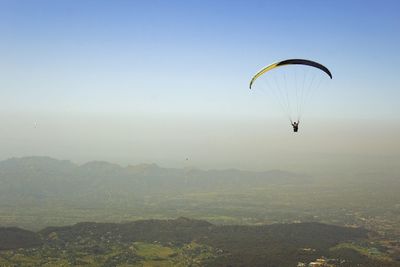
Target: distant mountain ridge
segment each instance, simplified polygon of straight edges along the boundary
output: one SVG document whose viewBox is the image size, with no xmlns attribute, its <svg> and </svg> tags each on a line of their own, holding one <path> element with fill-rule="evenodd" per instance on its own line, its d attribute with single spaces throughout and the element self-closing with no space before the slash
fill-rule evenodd
<svg viewBox="0 0 400 267">
<path fill-rule="evenodd" d="M 246 174 L 250 173 L 257 174 L 272 174 L 279 175 L 283 177 L 305 177 L 301 175 L 290 172 L 278 170 L 260 171 L 259 172 L 253 171 L 247 171 L 233 168 L 217 170 L 218 169 L 203 170 L 195 168 L 165 168 L 153 163 L 145 163 L 124 167 L 118 164 L 112 163 L 105 161 L 92 161 L 79 165 L 68 160 L 61 160 L 44 156 L 30 156 L 28 157 L 16 157 L 0 161 L 0 169 L 26 168 L 40 168 L 52 170 L 56 169 L 60 170 L 65 169 L 99 169 L 97 170 L 106 169 L 110 169 L 120 170 L 124 169 L 132 171 L 169 171 L 176 172 L 174 171 L 191 172 L 204 172 L 227 173 L 239 173 Z"/>
<path fill-rule="evenodd" d="M 136 196 L 173 192 L 211 190 L 240 189 L 271 184 L 292 183 L 299 179 L 303 182 L 307 181 L 307 177 L 296 174 L 282 171 L 253 172 L 230 169 L 226 170 L 210 170 L 188 169 L 162 168 L 155 164 L 143 164 L 124 167 L 103 161 L 94 161 L 79 165 L 66 160 L 58 160 L 47 157 L 25 157 L 5 160 L 0 162 L 0 201 L 13 202 L 16 198 L 26 197 L 42 200 L 51 197 L 67 198 L 81 196 L 89 197 L 93 194 L 101 195 L 106 194 L 132 194 Z"/>
</svg>

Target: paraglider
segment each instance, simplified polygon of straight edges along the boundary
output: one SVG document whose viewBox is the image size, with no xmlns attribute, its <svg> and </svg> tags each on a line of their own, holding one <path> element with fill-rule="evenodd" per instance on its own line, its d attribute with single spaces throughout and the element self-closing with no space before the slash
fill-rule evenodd
<svg viewBox="0 0 400 267">
<path fill-rule="evenodd" d="M 300 119 L 303 113 L 304 105 L 309 99 L 311 94 L 319 87 L 323 79 L 327 76 L 332 80 L 332 75 L 329 69 L 323 65 L 317 62 L 305 59 L 287 59 L 269 65 L 263 68 L 254 75 L 250 81 L 249 88 L 252 89 L 256 81 L 263 80 L 264 84 L 258 82 L 257 83 L 256 89 L 262 89 L 263 85 L 267 86 L 268 91 L 272 91 L 275 95 L 282 109 L 290 121 L 292 127 L 294 132 L 298 132 Z"/>
</svg>

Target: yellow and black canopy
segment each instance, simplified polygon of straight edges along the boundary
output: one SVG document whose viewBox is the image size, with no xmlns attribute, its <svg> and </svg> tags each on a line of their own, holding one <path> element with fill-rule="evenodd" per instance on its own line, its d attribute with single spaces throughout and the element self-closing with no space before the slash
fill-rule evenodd
<svg viewBox="0 0 400 267">
<path fill-rule="evenodd" d="M 300 59 L 289 59 L 287 60 L 286 60 L 274 63 L 262 69 L 257 73 L 253 77 L 250 82 L 250 90 L 252 86 L 252 85 L 257 78 L 269 71 L 277 67 L 289 65 L 305 65 L 317 68 L 323 71 L 324 72 L 332 79 L 332 75 L 328 68 L 327 68 L 321 64 L 310 60 Z"/>
</svg>

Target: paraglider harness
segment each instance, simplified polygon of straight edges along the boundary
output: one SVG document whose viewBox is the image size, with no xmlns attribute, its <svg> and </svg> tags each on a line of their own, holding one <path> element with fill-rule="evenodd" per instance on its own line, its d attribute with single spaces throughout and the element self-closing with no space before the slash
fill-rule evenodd
<svg viewBox="0 0 400 267">
<path fill-rule="evenodd" d="M 291 120 L 291 125 L 293 126 L 293 130 L 294 132 L 298 132 L 299 120 L 296 122 L 292 122 Z"/>
</svg>

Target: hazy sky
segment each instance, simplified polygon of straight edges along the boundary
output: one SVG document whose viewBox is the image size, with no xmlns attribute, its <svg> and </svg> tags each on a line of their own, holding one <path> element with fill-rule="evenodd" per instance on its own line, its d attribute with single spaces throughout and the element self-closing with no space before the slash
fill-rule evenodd
<svg viewBox="0 0 400 267">
<path fill-rule="evenodd" d="M 398 156 L 400 147 L 400 81 L 398 77 L 400 57 L 400 1 L 144 1 L 61 0 L 57 1 L 0 0 L 0 113 L 0 158 L 30 155 L 45 155 L 77 161 L 100 159 L 123 163 L 155 162 L 173 166 L 186 165 L 185 158 L 189 156 L 192 165 L 204 167 L 282 168 L 309 163 L 322 155 L 380 156 Z M 270 97 L 253 94 L 248 89 L 249 80 L 255 71 L 272 62 L 287 58 L 307 58 L 319 61 L 330 68 L 335 78 L 320 89 L 311 103 L 299 134 L 294 136 L 278 105 Z"/>
</svg>

